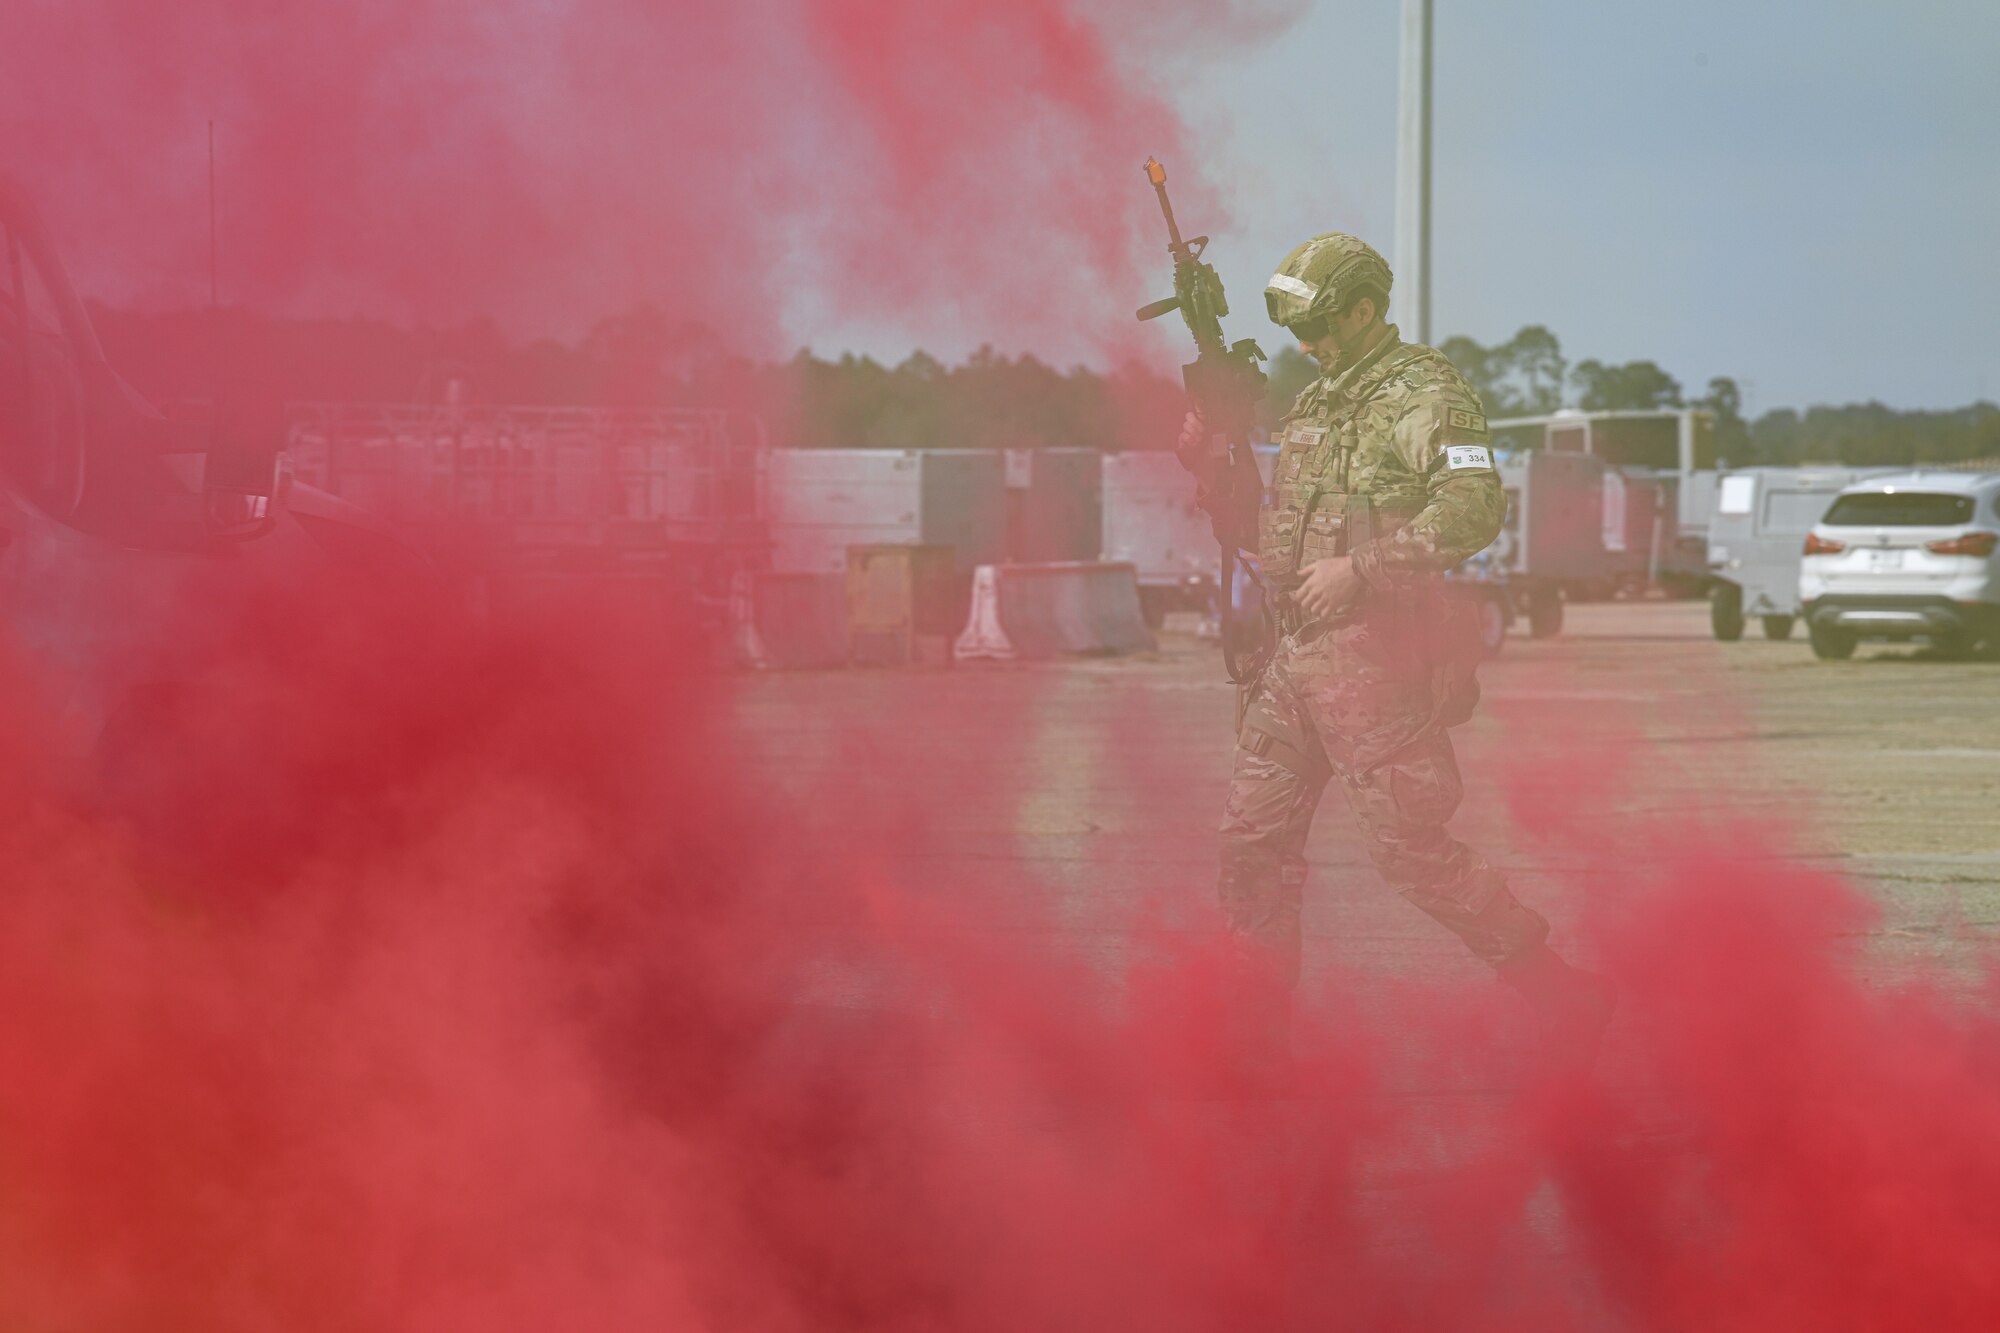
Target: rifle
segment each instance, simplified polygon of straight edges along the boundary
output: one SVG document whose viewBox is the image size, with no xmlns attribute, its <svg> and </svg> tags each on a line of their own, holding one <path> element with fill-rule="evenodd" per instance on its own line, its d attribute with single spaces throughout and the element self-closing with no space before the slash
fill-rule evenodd
<svg viewBox="0 0 2000 1333">
<path fill-rule="evenodd" d="M 1150 156 L 1143 167 L 1165 217 L 1174 267 L 1175 295 L 1139 308 L 1136 318 L 1145 322 L 1178 309 L 1197 346 L 1197 358 L 1183 367 L 1184 386 L 1209 426 L 1209 447 L 1205 455 L 1180 460 L 1197 477 L 1199 501 L 1213 519 L 1222 550 L 1219 625 L 1226 669 L 1232 682 L 1247 683 L 1260 673 L 1269 652 L 1270 609 L 1266 603 L 1264 631 L 1252 645 L 1241 645 L 1233 614 L 1234 575 L 1242 558 L 1231 527 L 1246 510 L 1254 514 L 1264 489 L 1249 438 L 1267 379 L 1258 363 L 1266 358 L 1254 340 L 1226 341 L 1220 324 L 1228 309 L 1221 279 L 1203 259 L 1208 236 L 1182 240 L 1167 194 L 1165 168 Z M 1248 662 L 1237 656 L 1243 646 L 1252 649 Z"/>
</svg>

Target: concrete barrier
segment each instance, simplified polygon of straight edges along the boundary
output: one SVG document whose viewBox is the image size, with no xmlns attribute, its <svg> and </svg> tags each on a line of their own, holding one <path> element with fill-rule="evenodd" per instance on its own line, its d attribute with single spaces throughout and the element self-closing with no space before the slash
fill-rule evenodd
<svg viewBox="0 0 2000 1333">
<path fill-rule="evenodd" d="M 797 573 L 739 572 L 732 583 L 729 615 L 738 663 L 759 669 L 798 669 L 845 666 L 850 658 L 846 575 L 842 573 Z"/>
<path fill-rule="evenodd" d="M 1135 566 L 1124 563 L 1063 562 L 979 567 L 975 573 L 971 611 L 966 628 L 953 646 L 956 657 L 1005 660 L 1049 658 L 1069 654 L 1118 654 L 1152 650 L 1157 645 L 1142 616 Z"/>
</svg>

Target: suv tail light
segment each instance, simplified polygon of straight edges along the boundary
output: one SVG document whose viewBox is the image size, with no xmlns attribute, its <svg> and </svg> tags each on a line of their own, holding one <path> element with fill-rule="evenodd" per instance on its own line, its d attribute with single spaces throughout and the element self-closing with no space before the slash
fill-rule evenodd
<svg viewBox="0 0 2000 1333">
<path fill-rule="evenodd" d="M 1803 555 L 1824 555 L 1839 554 L 1845 550 L 1845 543 L 1824 538 L 1815 533 L 1808 533 L 1803 549 Z"/>
<path fill-rule="evenodd" d="M 2000 543 L 2000 535 L 1990 532 L 1972 532 L 1956 538 L 1927 542 L 1924 549 L 1937 554 L 1985 557 L 1991 555 Z"/>
</svg>

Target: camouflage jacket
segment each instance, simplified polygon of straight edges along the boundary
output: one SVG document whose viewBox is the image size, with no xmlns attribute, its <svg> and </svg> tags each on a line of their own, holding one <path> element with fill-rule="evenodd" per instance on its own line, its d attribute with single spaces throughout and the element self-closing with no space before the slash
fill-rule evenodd
<svg viewBox="0 0 2000 1333">
<path fill-rule="evenodd" d="M 1424 345 L 1404 343 L 1392 324 L 1382 342 L 1355 366 L 1312 383 L 1300 394 L 1276 433 L 1282 447 L 1273 474 L 1272 498 L 1259 514 L 1259 562 L 1280 590 L 1296 588 L 1302 568 L 1327 555 L 1350 554 L 1357 574 L 1372 588 L 1384 590 L 1410 577 L 1443 572 L 1488 545 L 1500 531 L 1506 507 L 1481 402 L 1476 392 L 1441 353 Z M 1348 497 L 1368 499 L 1366 528 L 1358 515 L 1365 509 Z"/>
</svg>

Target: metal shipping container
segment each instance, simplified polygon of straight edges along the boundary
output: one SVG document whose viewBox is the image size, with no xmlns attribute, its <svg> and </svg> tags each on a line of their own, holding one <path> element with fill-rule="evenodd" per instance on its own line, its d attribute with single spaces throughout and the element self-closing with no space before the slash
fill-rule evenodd
<svg viewBox="0 0 2000 1333">
<path fill-rule="evenodd" d="M 1007 559 L 1019 563 L 1090 562 L 1098 560 L 1103 546 L 1101 452 L 1095 449 L 1043 448 L 1007 450 L 1008 520 Z"/>
<path fill-rule="evenodd" d="M 1169 609 L 1212 610 L 1223 558 L 1208 518 L 1195 504 L 1196 482 L 1171 451 L 1130 451 L 1105 455 L 1103 462 L 1103 561 L 1134 565 L 1147 622 L 1157 629 Z M 1263 483 L 1268 486 L 1278 452 L 1276 445 L 1255 445 L 1253 449 Z M 1241 609 L 1255 603 L 1254 586 L 1247 577 L 1238 576 L 1232 600 Z"/>
<path fill-rule="evenodd" d="M 1133 564 L 1141 587 L 1180 587 L 1192 579 L 1218 579 L 1221 555 L 1207 516 L 1195 504 L 1195 482 L 1171 452 L 1132 451 L 1106 455 L 1103 460 L 1103 560 Z"/>
<path fill-rule="evenodd" d="M 773 570 L 783 572 L 846 572 L 850 546 L 918 544 L 952 546 L 956 571 L 968 577 L 975 566 L 1004 560 L 1007 529 L 1007 493 L 1004 455 L 994 450 L 773 449 L 765 456 L 765 493 Z"/>
</svg>

